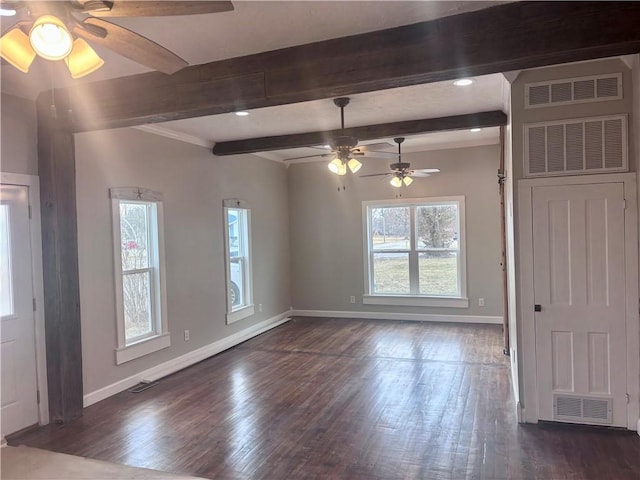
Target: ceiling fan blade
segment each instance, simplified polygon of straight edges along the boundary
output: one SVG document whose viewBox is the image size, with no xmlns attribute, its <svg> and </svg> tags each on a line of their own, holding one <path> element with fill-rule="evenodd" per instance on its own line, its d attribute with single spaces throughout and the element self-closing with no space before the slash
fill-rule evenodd
<svg viewBox="0 0 640 480">
<path fill-rule="evenodd" d="M 334 153 L 327 153 L 323 154 L 319 154 L 311 155 L 297 157 L 287 158 L 283 160 L 285 161 L 296 160 L 310 158 L 320 158 L 335 155 Z"/>
<path fill-rule="evenodd" d="M 396 157 L 397 159 L 397 153 L 388 152 L 372 151 L 366 150 L 368 151 L 363 152 L 366 157 L 369 158 L 383 158 Z"/>
<path fill-rule="evenodd" d="M 388 176 L 393 174 L 391 173 L 375 173 L 377 174 L 372 174 L 362 175 L 358 176 L 361 178 L 367 177 L 382 176 Z"/>
<path fill-rule="evenodd" d="M 231 1 L 141 1 L 127 0 L 125 1 L 114 1 L 111 9 L 93 8 L 91 7 L 99 2 L 83 2 L 88 5 L 85 12 L 97 17 L 135 17 L 158 16 L 171 16 L 216 13 L 235 10 Z M 108 5 L 110 2 L 100 2 Z"/>
<path fill-rule="evenodd" d="M 74 33 L 88 41 L 106 47 L 127 58 L 158 71 L 168 74 L 172 74 L 188 65 L 186 61 L 162 46 L 128 29 L 101 19 L 89 17 L 80 24 L 73 27 Z M 104 38 L 82 27 L 85 24 L 100 27 L 108 33 Z"/>
<path fill-rule="evenodd" d="M 436 168 L 427 168 L 423 169 L 416 169 L 412 171 L 415 173 L 429 173 L 427 174 L 436 173 L 440 173 L 440 170 Z"/>
<path fill-rule="evenodd" d="M 367 152 L 372 150 L 376 150 L 388 148 L 392 146 L 392 145 L 386 142 L 381 142 L 379 143 L 363 145 L 358 146 L 357 148 L 363 151 Z M 392 154 L 397 154 L 394 152 L 388 152 Z M 386 151 L 382 153 L 387 153 Z"/>
<path fill-rule="evenodd" d="M 427 177 L 431 176 L 431 173 L 427 173 L 416 171 L 412 172 L 407 176 L 416 177 Z"/>
</svg>

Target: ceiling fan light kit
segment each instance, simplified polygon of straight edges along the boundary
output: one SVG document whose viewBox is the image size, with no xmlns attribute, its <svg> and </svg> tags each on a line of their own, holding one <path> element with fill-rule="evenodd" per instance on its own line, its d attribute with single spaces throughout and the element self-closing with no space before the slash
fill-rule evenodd
<svg viewBox="0 0 640 480">
<path fill-rule="evenodd" d="M 34 22 L 29 35 L 30 44 L 34 51 L 41 57 L 48 60 L 55 61 L 61 60 L 68 56 L 73 47 L 73 39 L 69 31 L 60 19 L 52 15 L 42 15 Z"/>
<path fill-rule="evenodd" d="M 27 73 L 36 56 L 36 53 L 31 46 L 29 38 L 21 29 L 16 27 L 8 31 L 0 40 L 0 56 L 13 66 L 24 73 Z"/>
<path fill-rule="evenodd" d="M 92 73 L 104 65 L 104 60 L 96 54 L 96 53 L 84 39 L 76 39 L 73 44 L 73 48 L 70 54 L 65 58 L 65 62 L 70 72 L 73 79 L 81 78 Z"/>
</svg>

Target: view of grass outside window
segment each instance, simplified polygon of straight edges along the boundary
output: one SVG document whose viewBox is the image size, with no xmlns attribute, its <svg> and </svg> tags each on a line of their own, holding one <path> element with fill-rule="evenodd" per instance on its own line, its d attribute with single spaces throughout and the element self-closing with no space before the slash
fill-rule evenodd
<svg viewBox="0 0 640 480">
<path fill-rule="evenodd" d="M 420 203 L 371 206 L 367 208 L 368 222 L 369 268 L 371 283 L 371 294 L 449 297 L 461 297 L 460 258 L 460 201 L 425 201 Z"/>
<path fill-rule="evenodd" d="M 150 228 L 153 204 L 142 202 L 127 202 L 121 201 L 119 206 L 120 210 L 120 221 L 123 297 L 125 332 L 125 340 L 127 344 L 131 343 L 156 334 L 156 324 L 154 320 L 153 283 L 153 252 Z"/>
</svg>

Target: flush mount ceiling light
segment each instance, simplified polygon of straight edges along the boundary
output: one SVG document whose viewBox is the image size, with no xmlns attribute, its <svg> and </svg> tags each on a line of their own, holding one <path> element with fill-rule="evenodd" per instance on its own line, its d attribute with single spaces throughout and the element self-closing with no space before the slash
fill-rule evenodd
<svg viewBox="0 0 640 480">
<path fill-rule="evenodd" d="M 472 132 L 476 133 L 481 131 L 483 129 L 479 128 L 475 127 L 477 128 L 474 128 L 470 129 L 470 132 Z"/>
<path fill-rule="evenodd" d="M 459 79 L 453 82 L 453 85 L 461 87 L 464 86 L 468 86 L 474 83 L 474 80 L 469 78 L 461 78 L 463 79 Z"/>
<path fill-rule="evenodd" d="M 90 74 L 105 64 L 88 42 L 108 48 L 129 59 L 163 73 L 172 74 L 186 66 L 187 62 L 158 44 L 130 30 L 97 17 L 128 17 L 165 16 L 216 13 L 234 10 L 230 1 L 167 1 L 157 2 L 130 0 L 110 1 L 103 0 L 64 1 L 0 1 L 0 15 L 4 16 L 20 12 L 24 20 L 15 23 L 0 39 L 0 56 L 22 72 L 27 73 L 36 56 L 52 61 L 64 60 L 73 79 Z"/>
<path fill-rule="evenodd" d="M 249 114 L 249 112 L 247 111 L 237 111 L 236 110 L 235 115 L 240 116 L 248 116 Z"/>
</svg>

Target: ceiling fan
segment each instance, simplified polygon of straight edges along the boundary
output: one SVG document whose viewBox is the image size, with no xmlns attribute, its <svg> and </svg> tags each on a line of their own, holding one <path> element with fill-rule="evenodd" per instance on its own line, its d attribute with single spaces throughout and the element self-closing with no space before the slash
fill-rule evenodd
<svg viewBox="0 0 640 480">
<path fill-rule="evenodd" d="M 374 151 L 378 148 L 383 148 L 390 145 L 386 143 L 381 143 L 359 146 L 357 138 L 345 134 L 344 119 L 344 108 L 350 103 L 350 98 L 346 97 L 340 97 L 333 100 L 335 105 L 340 108 L 341 116 L 341 134 L 332 138 L 329 143 L 330 152 L 286 159 L 287 160 L 296 160 L 317 157 L 325 157 L 334 156 L 334 159 L 327 165 L 330 171 L 338 175 L 346 175 L 348 169 L 353 173 L 357 172 L 362 167 L 362 163 L 354 157 L 370 154 L 389 155 L 391 152 L 380 152 Z M 326 147 L 310 147 L 313 148 L 321 148 L 326 149 Z"/>
<path fill-rule="evenodd" d="M 167 74 L 172 74 L 187 66 L 187 62 L 172 52 L 147 38 L 128 29 L 97 17 L 134 17 L 188 15 L 223 12 L 233 10 L 231 1 L 145 1 L 123 0 L 117 1 L 95 0 L 43 1 L 0 1 L 0 7 L 4 16 L 19 14 L 22 19 L 10 27 L 0 40 L 0 57 L 26 74 L 37 55 L 48 60 L 64 60 L 71 73 L 72 78 L 80 78 L 97 70 L 105 63 L 88 43 L 105 47 L 138 63 Z"/>
<path fill-rule="evenodd" d="M 410 169 L 410 163 L 402 162 L 401 155 L 401 145 L 404 140 L 404 137 L 398 137 L 393 140 L 398 144 L 398 162 L 390 164 L 390 172 L 362 175 L 360 177 L 386 176 L 390 176 L 392 177 L 390 181 L 391 185 L 398 188 L 404 185 L 409 186 L 413 181 L 413 177 L 427 177 L 434 173 L 439 173 L 440 169 Z"/>
</svg>

